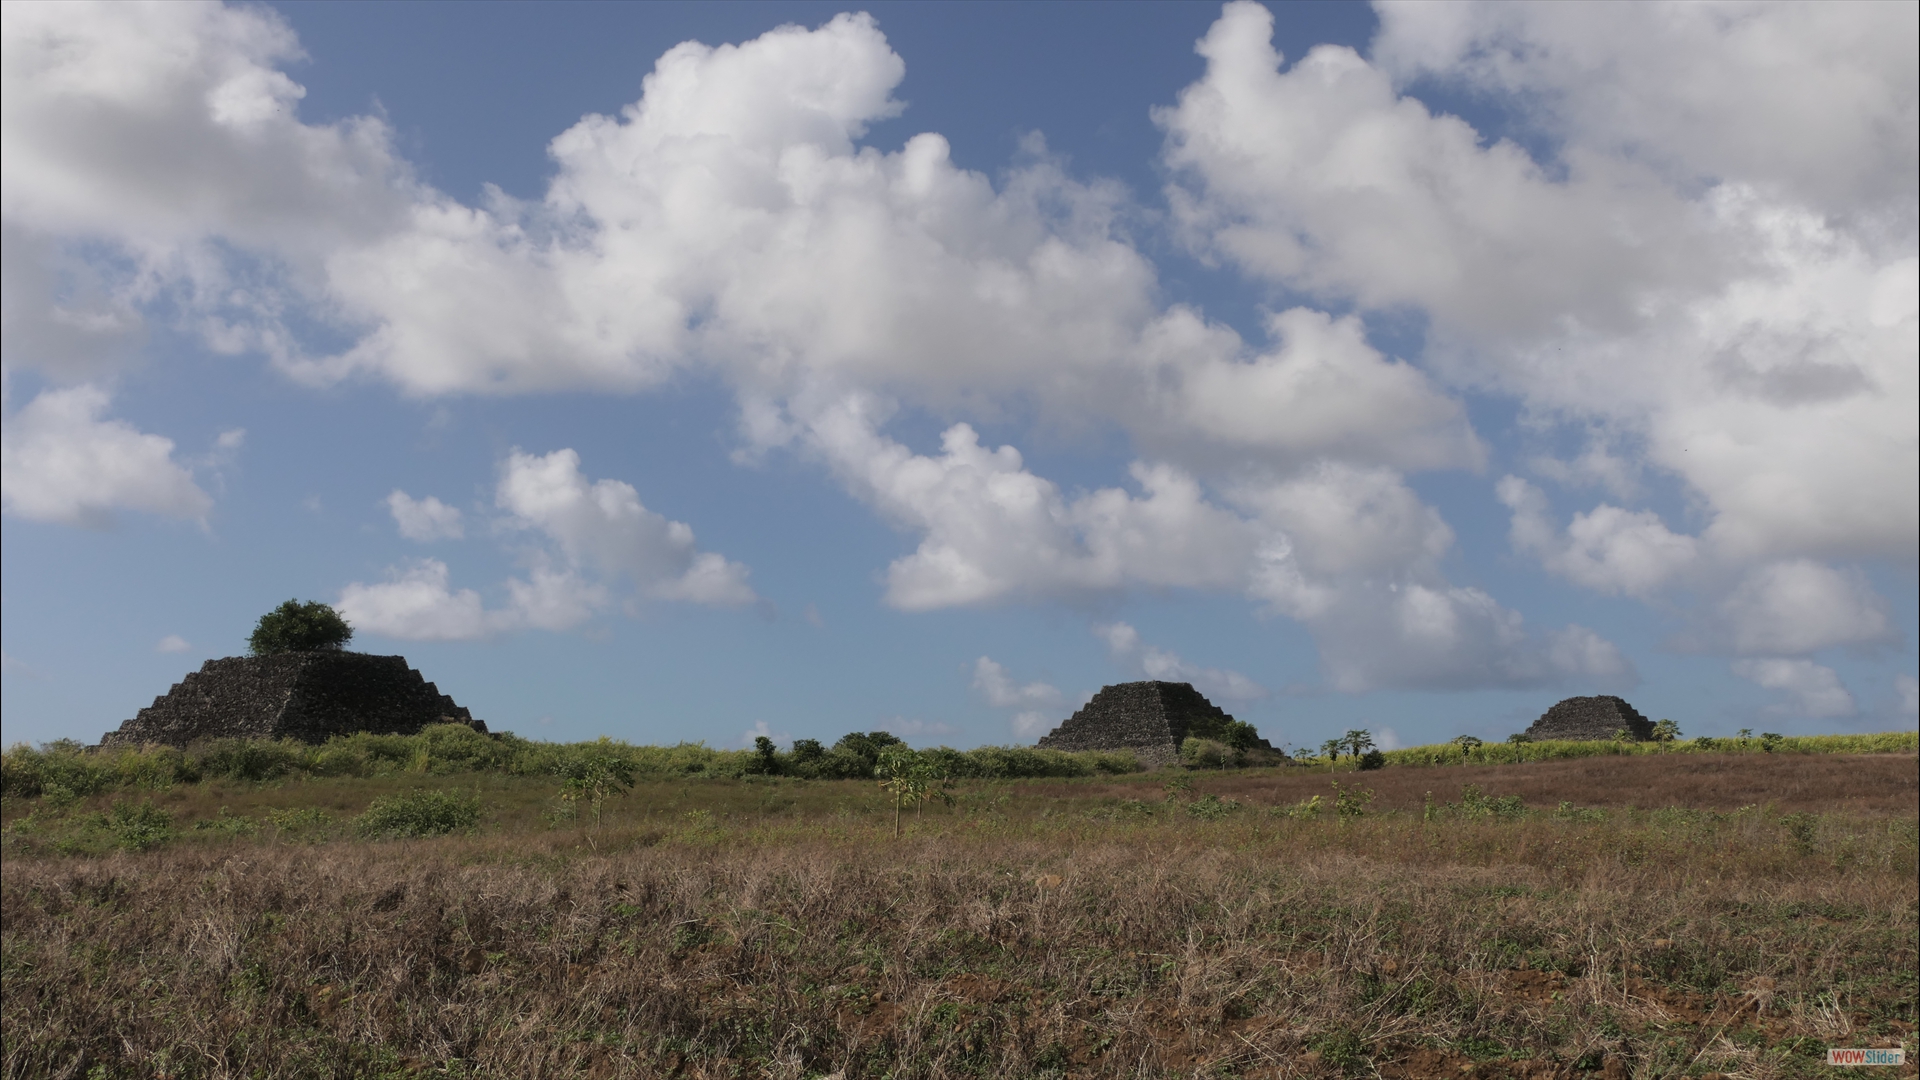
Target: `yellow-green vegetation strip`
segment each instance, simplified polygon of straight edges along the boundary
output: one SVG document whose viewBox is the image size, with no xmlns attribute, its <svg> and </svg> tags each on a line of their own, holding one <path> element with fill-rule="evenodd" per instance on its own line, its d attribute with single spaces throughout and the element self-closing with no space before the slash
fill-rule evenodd
<svg viewBox="0 0 1920 1080">
<path fill-rule="evenodd" d="M 1484 743 L 1476 745 L 1445 743 L 1385 751 L 1386 765 L 1415 766 L 1478 764 L 1508 764 L 1605 756 L 1704 753 L 1767 753 L 1800 754 L 1863 753 L 1914 753 L 1920 749 L 1920 731 L 1880 733 L 1736 738 L 1702 738 L 1666 741 L 1575 741 L 1547 740 L 1517 743 Z"/>
<path fill-rule="evenodd" d="M 19 743 L 0 754 L 0 797 L 68 800 L 123 788 L 154 790 L 217 779 L 266 783 L 292 777 L 443 776 L 476 773 L 579 779 L 612 772 L 627 778 L 739 778 L 758 774 L 816 779 L 872 778 L 879 751 L 900 741 L 885 733 L 850 734 L 832 748 L 798 745 L 791 751 L 719 750 L 697 742 L 654 747 L 610 739 L 573 743 L 532 741 L 509 734 L 483 735 L 462 724 L 431 725 L 416 735 L 353 734 L 315 745 L 293 740 L 219 739 L 182 749 L 162 746 L 91 748 L 66 740 L 37 747 Z M 963 751 L 942 747 L 916 753 L 941 777 L 951 779 L 1062 778 L 1136 773 L 1142 768 L 1131 751 L 1066 752 L 1018 746 L 989 746 Z"/>
</svg>

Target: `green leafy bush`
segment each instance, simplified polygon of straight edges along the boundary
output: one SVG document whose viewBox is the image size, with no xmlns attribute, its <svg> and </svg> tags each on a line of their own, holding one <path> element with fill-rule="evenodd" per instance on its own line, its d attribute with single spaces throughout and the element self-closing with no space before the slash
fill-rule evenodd
<svg viewBox="0 0 1920 1080">
<path fill-rule="evenodd" d="M 470 726 L 460 723 L 426 725 L 413 739 L 417 752 L 424 752 L 428 763 L 427 771 L 435 773 L 501 771 L 514 759 L 516 748 L 479 732 Z"/>
<path fill-rule="evenodd" d="M 326 839 L 325 835 L 334 825 L 334 817 L 324 809 L 317 807 L 293 807 L 267 810 L 264 816 L 267 823 L 276 829 L 282 839 L 312 842 Z"/>
<path fill-rule="evenodd" d="M 173 816 L 155 807 L 149 798 L 137 804 L 129 802 L 116 802 L 105 812 L 88 815 L 82 822 L 78 834 L 57 845 L 57 849 L 69 852 L 97 851 L 102 845 L 128 851 L 146 851 L 165 843 L 172 838 Z"/>
<path fill-rule="evenodd" d="M 1523 800 L 1518 796 L 1487 797 L 1478 785 L 1463 785 L 1461 801 L 1457 807 L 1449 802 L 1448 807 L 1464 817 L 1492 817 L 1504 820 L 1513 820 L 1525 816 L 1527 811 Z"/>
<path fill-rule="evenodd" d="M 1367 806 L 1375 799 L 1374 790 L 1355 786 L 1344 788 L 1334 780 L 1336 815 L 1341 818 L 1351 818 L 1365 815 Z"/>
<path fill-rule="evenodd" d="M 16 797 L 33 797 L 41 795 L 48 787 L 55 787 L 73 797 L 82 797 L 109 790 L 116 786 L 119 778 L 110 760 L 89 752 L 80 744 L 71 740 L 59 740 L 36 749 L 24 743 L 16 745 L 3 754 L 4 764 L 0 766 L 0 793 Z"/>
<path fill-rule="evenodd" d="M 1239 764 L 1242 756 L 1238 750 L 1223 742 L 1212 739 L 1189 736 L 1183 740 L 1179 748 L 1181 762 L 1191 768 L 1224 768 Z"/>
<path fill-rule="evenodd" d="M 479 796 L 455 791 L 435 790 L 413 792 L 375 799 L 354 822 L 354 831 L 365 838 L 392 838 L 436 836 L 471 828 L 479 823 L 482 811 Z"/>
<path fill-rule="evenodd" d="M 290 599 L 261 617 L 248 640 L 249 650 L 254 656 L 267 656 L 291 651 L 334 650 L 343 648 L 353 635 L 352 627 L 329 605 L 317 602 L 304 603 Z"/>
<path fill-rule="evenodd" d="M 1318 818 L 1324 807 L 1322 795 L 1315 795 L 1310 798 L 1289 806 L 1274 806 L 1268 810 L 1272 816 L 1300 820 L 1312 820 Z"/>
<path fill-rule="evenodd" d="M 230 738 L 215 740 L 205 745 L 200 754 L 199 769 L 206 776 L 257 782 L 275 779 L 295 771 L 305 764 L 309 751 L 307 745 L 291 740 L 270 740 Z"/>
<path fill-rule="evenodd" d="M 1188 814 L 1203 820 L 1214 821 L 1223 818 L 1240 809 L 1241 805 L 1238 801 L 1230 799 L 1222 799 L 1218 794 L 1208 793 L 1193 801 L 1186 804 L 1185 809 Z"/>
</svg>

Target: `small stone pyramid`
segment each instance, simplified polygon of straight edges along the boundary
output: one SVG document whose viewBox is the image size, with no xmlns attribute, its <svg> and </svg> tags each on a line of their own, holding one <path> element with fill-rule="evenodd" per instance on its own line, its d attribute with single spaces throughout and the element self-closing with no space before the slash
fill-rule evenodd
<svg viewBox="0 0 1920 1080">
<path fill-rule="evenodd" d="M 1653 739 L 1653 725 L 1629 703 L 1616 695 L 1566 698 L 1550 708 L 1526 730 L 1526 735 L 1535 740 L 1603 741 L 1613 739 L 1616 732 L 1625 729 L 1634 740 L 1645 741 Z"/>
<path fill-rule="evenodd" d="M 1141 764 L 1155 768 L 1178 760 L 1179 746 L 1190 735 L 1213 737 L 1234 719 L 1210 702 L 1187 682 L 1141 681 L 1106 686 L 1082 708 L 1037 742 L 1040 748 L 1072 751 L 1132 749 Z M 1256 744 L 1272 752 L 1273 748 L 1263 739 Z"/>
<path fill-rule="evenodd" d="M 178 747 L 213 738 L 294 738 L 317 744 L 332 736 L 364 731 L 382 734 L 415 734 L 425 725 L 447 722 L 465 723 L 484 733 L 487 727 L 408 665 L 404 657 L 323 650 L 210 660 L 102 740 L 102 745 L 164 744 Z"/>
</svg>

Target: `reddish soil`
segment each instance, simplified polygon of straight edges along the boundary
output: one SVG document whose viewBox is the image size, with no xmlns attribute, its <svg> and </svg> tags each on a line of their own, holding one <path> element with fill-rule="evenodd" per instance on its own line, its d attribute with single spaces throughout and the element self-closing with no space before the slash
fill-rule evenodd
<svg viewBox="0 0 1920 1080">
<path fill-rule="evenodd" d="M 1331 780 L 1374 790 L 1373 810 L 1420 810 L 1429 791 L 1436 803 L 1459 800 L 1462 786 L 1475 783 L 1488 797 L 1519 795 L 1530 807 L 1551 809 L 1564 801 L 1583 807 L 1684 808 L 1729 811 L 1745 806 L 1770 806 L 1781 812 L 1913 813 L 1920 810 L 1920 758 L 1905 754 L 1857 755 L 1827 754 L 1690 754 L 1615 756 L 1491 766 L 1392 767 L 1364 773 L 1326 771 L 1305 766 L 1244 772 L 1190 773 L 1195 791 L 1262 804 L 1293 804 L 1317 794 L 1332 797 Z M 1031 793 L 1077 797 L 1106 793 L 1118 798 L 1152 798 L 1159 793 L 1138 778 L 1101 784 L 1032 782 Z"/>
</svg>

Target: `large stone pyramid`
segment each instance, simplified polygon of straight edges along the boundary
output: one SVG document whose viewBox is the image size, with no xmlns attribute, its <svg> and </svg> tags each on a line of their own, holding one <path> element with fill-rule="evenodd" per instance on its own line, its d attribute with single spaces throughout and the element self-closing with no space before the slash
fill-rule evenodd
<svg viewBox="0 0 1920 1080">
<path fill-rule="evenodd" d="M 1636 740 L 1645 741 L 1653 738 L 1653 724 L 1628 703 L 1618 696 L 1570 697 L 1555 704 L 1528 728 L 1526 734 L 1534 740 L 1600 741 L 1613 739 L 1616 732 L 1624 729 Z"/>
<path fill-rule="evenodd" d="M 1144 766 L 1157 767 L 1177 761 L 1180 744 L 1190 735 L 1212 737 L 1234 719 L 1214 705 L 1188 683 L 1141 681 L 1106 686 L 1075 714 L 1039 740 L 1038 747 L 1070 751 L 1131 749 Z M 1257 745 L 1271 751 L 1271 745 L 1260 739 Z"/>
<path fill-rule="evenodd" d="M 318 743 L 332 736 L 364 731 L 385 734 L 414 734 L 427 724 L 463 722 L 484 733 L 487 727 L 407 665 L 405 658 L 330 650 L 210 660 L 102 740 L 102 745 L 164 744 L 179 747 L 215 737 L 292 738 Z"/>
</svg>

